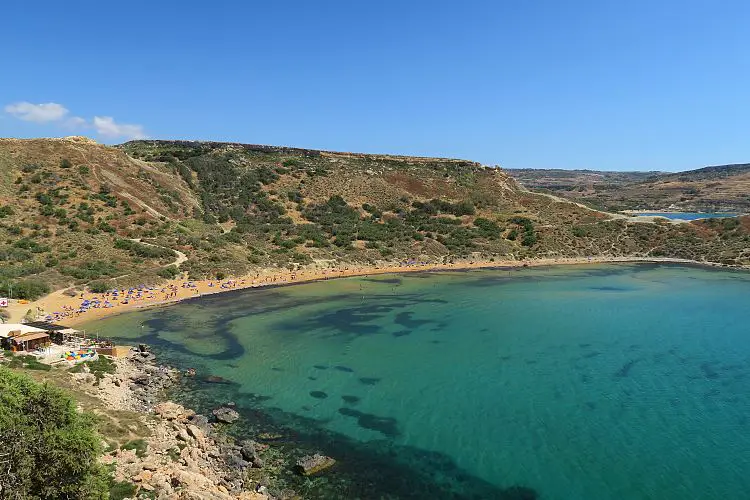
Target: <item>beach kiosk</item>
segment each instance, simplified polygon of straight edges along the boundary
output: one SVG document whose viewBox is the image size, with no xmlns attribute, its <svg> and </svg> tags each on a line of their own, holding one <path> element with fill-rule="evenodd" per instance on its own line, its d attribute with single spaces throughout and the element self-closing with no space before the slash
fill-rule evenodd
<svg viewBox="0 0 750 500">
<path fill-rule="evenodd" d="M 0 324 L 0 342 L 3 348 L 18 352 L 19 351 L 30 351 L 48 345 L 50 341 L 50 336 L 45 330 L 27 325 L 23 324 Z"/>
</svg>

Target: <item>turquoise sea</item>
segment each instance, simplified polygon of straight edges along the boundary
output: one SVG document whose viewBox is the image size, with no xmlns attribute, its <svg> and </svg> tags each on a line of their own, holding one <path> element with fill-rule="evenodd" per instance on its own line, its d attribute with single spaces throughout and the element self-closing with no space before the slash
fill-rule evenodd
<svg viewBox="0 0 750 500">
<path fill-rule="evenodd" d="M 672 265 L 626 264 L 376 276 L 234 292 L 197 299 L 165 308 L 123 315 L 89 325 L 88 331 L 132 342 L 143 341 L 153 346 L 163 361 L 198 370 L 178 397 L 204 411 L 232 399 L 245 416 L 236 434 L 270 431 L 280 436 L 274 446 L 322 451 L 340 460 L 334 469 L 314 482 L 289 479 L 290 485 L 310 498 L 482 498 L 576 500 L 668 499 L 750 499 L 750 273 Z M 207 383 L 208 375 L 222 377 L 227 383 Z"/>
</svg>

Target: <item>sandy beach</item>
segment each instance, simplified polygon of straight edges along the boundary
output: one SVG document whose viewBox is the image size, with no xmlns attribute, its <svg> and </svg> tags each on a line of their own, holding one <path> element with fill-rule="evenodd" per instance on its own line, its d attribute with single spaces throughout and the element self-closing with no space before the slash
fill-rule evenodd
<svg viewBox="0 0 750 500">
<path fill-rule="evenodd" d="M 451 263 L 415 263 L 391 264 L 373 267 L 353 265 L 345 265 L 326 269 L 312 268 L 295 271 L 276 269 L 267 269 L 243 276 L 217 280 L 190 280 L 180 278 L 153 285 L 119 291 L 115 294 L 83 292 L 72 297 L 59 290 L 32 302 L 13 302 L 8 308 L 11 322 L 20 322 L 28 310 L 36 311 L 39 320 L 47 320 L 68 326 L 72 326 L 138 309 L 162 306 L 197 297 L 241 289 L 294 284 L 347 277 L 430 271 L 453 271 L 494 268 L 516 268 L 558 265 L 574 265 L 635 262 L 676 263 L 713 266 L 718 264 L 671 258 L 641 257 L 576 257 L 572 258 L 546 258 L 521 261 L 515 260 L 500 260 L 490 261 L 464 260 Z"/>
</svg>

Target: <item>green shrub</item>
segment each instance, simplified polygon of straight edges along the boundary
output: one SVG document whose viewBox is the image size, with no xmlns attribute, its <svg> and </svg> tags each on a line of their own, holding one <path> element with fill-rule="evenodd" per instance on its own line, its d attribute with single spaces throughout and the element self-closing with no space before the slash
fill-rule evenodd
<svg viewBox="0 0 750 500">
<path fill-rule="evenodd" d="M 132 440 L 128 442 L 121 446 L 121 450 L 134 450 L 137 457 L 143 457 L 147 450 L 147 443 L 142 439 L 135 439 L 137 440 Z"/>
<path fill-rule="evenodd" d="M 95 376 L 97 384 L 103 378 L 104 374 L 112 374 L 116 372 L 116 364 L 111 360 L 103 356 L 99 356 L 96 360 L 79 363 L 68 370 L 71 373 L 79 373 L 83 371 L 84 366 L 89 367 L 90 373 Z"/>
<path fill-rule="evenodd" d="M 104 293 L 108 291 L 111 287 L 105 281 L 97 280 L 99 281 L 94 281 L 88 284 L 89 290 L 93 293 Z"/>
<path fill-rule="evenodd" d="M 93 419 L 90 415 L 77 412 L 75 402 L 61 390 L 45 384 L 41 385 L 25 376 L 0 367 L 0 440 L 2 453 L 3 473 L 0 479 L 3 498 L 34 499 L 69 499 L 76 498 L 96 500 L 108 498 L 106 471 L 97 463 L 102 450 L 101 439 L 95 432 Z"/>
<path fill-rule="evenodd" d="M 12 290 L 12 297 L 15 298 L 30 300 L 34 300 L 47 294 L 50 292 L 50 287 L 46 282 L 36 279 L 30 279 L 24 280 L 0 283 L 0 295 L 5 296 L 10 296 Z"/>
<path fill-rule="evenodd" d="M 174 265 L 170 265 L 161 269 L 157 272 L 158 276 L 169 279 L 173 279 L 180 274 L 180 270 Z"/>
</svg>

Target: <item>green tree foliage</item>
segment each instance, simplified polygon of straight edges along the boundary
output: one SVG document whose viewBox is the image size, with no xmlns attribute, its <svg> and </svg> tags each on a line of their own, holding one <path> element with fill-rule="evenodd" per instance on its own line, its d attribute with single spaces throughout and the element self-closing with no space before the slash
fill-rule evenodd
<svg viewBox="0 0 750 500">
<path fill-rule="evenodd" d="M 530 219 L 523 217 L 517 216 L 510 219 L 511 223 L 521 226 L 524 230 L 521 243 L 523 246 L 530 247 L 534 245 L 538 241 L 537 236 L 534 230 L 533 223 Z M 508 239 L 516 239 L 515 238 L 510 238 L 510 234 Z"/>
<path fill-rule="evenodd" d="M 85 262 L 78 266 L 63 266 L 59 269 L 63 274 L 68 275 L 81 280 L 88 280 L 116 276 L 118 272 L 118 267 L 113 263 L 101 260 L 95 260 L 97 261 Z"/>
<path fill-rule="evenodd" d="M 95 432 L 93 420 L 89 415 L 78 413 L 72 399 L 60 390 L 46 384 L 42 385 L 36 383 L 26 376 L 14 373 L 6 368 L 0 368 L 0 484 L 0 497 L 14 500 L 103 499 L 108 497 L 106 474 L 97 461 L 101 451 L 100 439 Z"/>
<path fill-rule="evenodd" d="M 179 275 L 180 271 L 175 265 L 170 265 L 159 270 L 157 274 L 161 277 L 169 279 L 172 279 Z"/>
<path fill-rule="evenodd" d="M 0 283 L 0 295 L 5 296 L 10 296 L 12 291 L 12 297 L 20 299 L 34 300 L 45 295 L 50 292 L 50 287 L 46 282 L 35 279 L 27 279 L 29 280 L 24 280 L 4 282 Z"/>
<path fill-rule="evenodd" d="M 114 244 L 115 248 L 126 250 L 135 256 L 145 258 L 171 258 L 175 256 L 175 254 L 172 250 L 165 248 L 152 245 L 148 245 L 135 241 L 124 239 L 117 239 Z"/>
<path fill-rule="evenodd" d="M 93 293 L 103 293 L 108 291 L 111 287 L 104 281 L 99 280 L 97 281 L 91 281 L 88 285 L 89 290 Z"/>
</svg>

